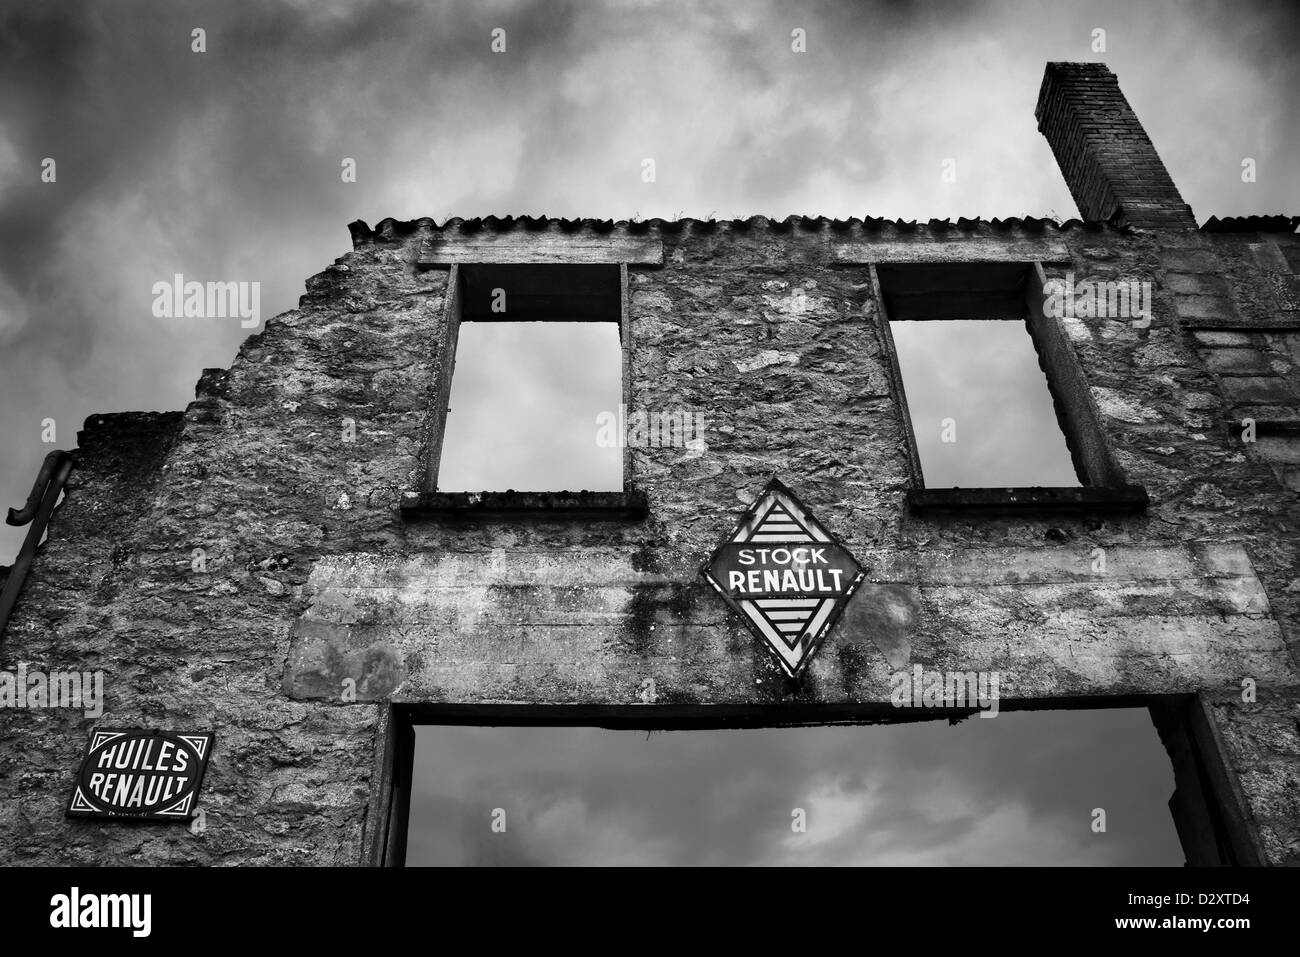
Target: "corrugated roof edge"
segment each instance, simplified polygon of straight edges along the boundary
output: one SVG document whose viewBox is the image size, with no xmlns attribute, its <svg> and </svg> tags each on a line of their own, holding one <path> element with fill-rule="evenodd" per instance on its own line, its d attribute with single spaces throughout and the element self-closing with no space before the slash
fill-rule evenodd
<svg viewBox="0 0 1300 957">
<path fill-rule="evenodd" d="M 1219 233 L 1246 232 L 1296 232 L 1300 222 L 1300 216 L 1275 215 L 1218 218 L 1212 215 L 1201 227 L 1201 231 Z"/>
<path fill-rule="evenodd" d="M 1077 230 L 1131 232 L 1130 228 L 1111 223 L 1070 219 L 1063 222 L 1041 217 L 1012 217 L 1005 219 L 960 218 L 956 221 L 932 219 L 927 222 L 892 220 L 874 217 L 841 219 L 824 217 L 790 216 L 782 220 L 757 215 L 746 219 L 719 220 L 679 219 L 618 220 L 574 219 L 523 216 L 517 217 L 450 218 L 439 225 L 430 217 L 404 221 L 386 218 L 371 229 L 364 220 L 349 223 L 353 244 L 393 241 L 422 229 L 438 231 L 454 228 L 465 234 L 485 230 L 496 232 L 558 230 L 568 233 L 589 231 L 600 234 L 621 230 L 634 235 L 657 231 L 664 233 L 694 232 L 707 233 L 722 230 L 741 232 L 765 228 L 778 232 L 788 232 L 797 228 L 808 231 L 848 232 L 855 228 L 870 232 L 914 233 L 927 230 L 933 233 L 1023 230 L 1029 232 Z"/>
</svg>

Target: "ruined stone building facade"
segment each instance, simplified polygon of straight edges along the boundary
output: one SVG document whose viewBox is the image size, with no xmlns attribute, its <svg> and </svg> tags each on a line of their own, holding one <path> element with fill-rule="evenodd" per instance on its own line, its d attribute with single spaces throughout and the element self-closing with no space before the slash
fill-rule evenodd
<svg viewBox="0 0 1300 957">
<path fill-rule="evenodd" d="M 616 222 L 494 218 L 351 224 L 353 250 L 309 280 L 300 304 L 245 340 L 229 370 L 205 370 L 184 412 L 100 414 L 87 419 L 60 504 L 0 641 L 0 668 L 95 669 L 106 675 L 104 715 L 36 708 L 0 713 L 0 863 L 390 864 L 400 862 L 413 723 L 527 721 L 657 727 L 891 720 L 890 673 L 910 665 L 1001 673 L 1002 710 L 1148 705 L 1176 770 L 1175 819 L 1190 863 L 1300 863 L 1300 238 L 1286 216 L 1195 220 L 1108 69 L 1098 64 L 1048 64 L 1036 113 L 1083 218 L 908 222 L 814 218 Z M 501 282 L 516 283 L 534 319 L 562 312 L 620 323 L 627 408 L 708 410 L 708 448 L 626 448 L 624 492 L 441 493 L 435 480 L 457 331 Z M 1082 484 L 1073 490 L 925 488 L 886 319 L 940 315 L 1023 314 L 1040 356 Z M 701 566 L 774 477 L 792 490 L 860 561 L 866 576 L 805 671 L 791 679 L 701 575 Z M 73 777 L 94 725 L 214 731 L 216 742 L 200 798 L 207 829 L 65 817 Z M 1151 283 L 1151 320 L 1047 315 L 1044 286 L 1064 275 Z M 355 442 L 341 440 L 342 420 L 355 422 Z"/>
</svg>

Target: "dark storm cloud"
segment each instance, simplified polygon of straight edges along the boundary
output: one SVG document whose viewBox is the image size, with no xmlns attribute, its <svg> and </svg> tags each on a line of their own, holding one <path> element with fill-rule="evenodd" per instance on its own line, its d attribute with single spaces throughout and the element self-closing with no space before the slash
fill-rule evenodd
<svg viewBox="0 0 1300 957">
<path fill-rule="evenodd" d="M 39 443 L 43 419 L 57 421 L 57 446 L 69 447 L 83 418 L 92 412 L 134 408 L 182 408 L 203 366 L 225 366 L 247 330 L 232 321 L 164 322 L 151 316 L 152 284 L 182 272 L 187 279 L 261 282 L 264 317 L 293 306 L 304 280 L 346 249 L 345 223 L 354 218 L 448 213 L 418 201 L 396 202 L 383 186 L 414 176 L 430 187 L 460 175 L 437 162 L 438 131 L 474 126 L 464 105 L 545 86 L 571 17 L 568 6 L 536 4 L 507 11 L 466 3 L 430 9 L 420 4 L 85 4 L 6 9 L 0 29 L 0 328 L 0 431 L 6 440 L 0 483 L 10 497 L 24 493 L 47 446 Z M 517 36 L 511 56 L 493 61 L 485 55 L 489 28 L 502 22 Z M 354 157 L 362 174 L 357 186 L 340 182 L 340 161 Z M 48 155 L 57 161 L 57 183 L 39 182 L 40 161 Z M 191 29 L 206 29 L 207 53 L 191 51 Z M 0 540 L 6 560 L 22 534 L 6 528 Z M 453 166 L 473 166 L 473 157 L 461 156 Z"/>
</svg>

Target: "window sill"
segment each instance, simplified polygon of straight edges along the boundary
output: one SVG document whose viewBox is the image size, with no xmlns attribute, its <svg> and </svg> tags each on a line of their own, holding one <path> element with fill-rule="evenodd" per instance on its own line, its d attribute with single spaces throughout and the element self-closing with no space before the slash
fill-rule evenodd
<svg viewBox="0 0 1300 957">
<path fill-rule="evenodd" d="M 1058 487 L 910 489 L 907 498 L 909 510 L 916 514 L 947 513 L 998 514 L 1136 512 L 1144 510 L 1150 502 L 1145 489 L 1139 485 L 1110 486 Z"/>
<path fill-rule="evenodd" d="M 607 520 L 641 520 L 648 514 L 648 503 L 644 492 L 637 490 L 622 492 L 520 492 L 509 490 L 502 492 L 425 492 L 408 491 L 403 495 L 400 507 L 403 517 L 408 519 L 431 518 L 568 518 Z"/>
</svg>

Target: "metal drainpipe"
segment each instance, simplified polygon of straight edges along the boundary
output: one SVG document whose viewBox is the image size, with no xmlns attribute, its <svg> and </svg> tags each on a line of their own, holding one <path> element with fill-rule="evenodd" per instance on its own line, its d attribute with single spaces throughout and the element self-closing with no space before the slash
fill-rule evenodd
<svg viewBox="0 0 1300 957">
<path fill-rule="evenodd" d="M 72 467 L 72 457 L 67 451 L 55 450 L 48 454 L 42 464 L 31 493 L 22 510 L 8 509 L 6 523 L 14 527 L 32 523 L 0 593 L 0 637 L 4 635 L 5 628 L 26 576 L 34 560 L 37 548 Z"/>
</svg>

